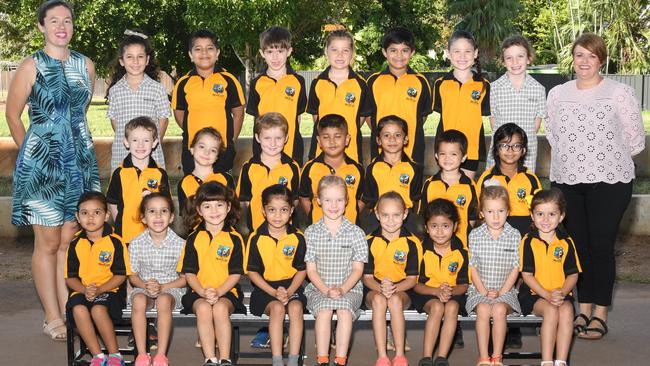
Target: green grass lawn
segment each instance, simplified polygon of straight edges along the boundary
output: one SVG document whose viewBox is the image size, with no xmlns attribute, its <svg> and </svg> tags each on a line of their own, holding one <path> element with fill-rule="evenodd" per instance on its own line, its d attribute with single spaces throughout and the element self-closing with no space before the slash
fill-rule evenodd
<svg viewBox="0 0 650 366">
<path fill-rule="evenodd" d="M 96 137 L 109 137 L 114 135 L 109 121 L 106 117 L 107 107 L 103 100 L 94 100 L 91 104 L 87 116 L 92 135 Z M 312 117 L 306 114 L 302 116 L 300 128 L 302 136 L 310 136 L 313 129 Z M 439 118 L 437 114 L 432 114 L 428 118 L 425 124 L 425 135 L 434 135 L 438 124 Z M 242 129 L 241 136 L 253 136 L 253 120 L 251 116 L 246 115 Z M 181 136 L 181 130 L 171 117 L 166 136 Z M 9 131 L 4 113 L 0 114 L 0 137 L 10 137 Z M 650 111 L 643 111 L 642 114 L 646 133 L 650 133 Z M 484 117 L 484 124 L 486 133 L 491 135 L 491 130 L 488 119 Z M 365 135 L 370 135 L 370 130 L 365 124 L 361 131 Z M 22 116 L 23 123 L 27 126 L 28 120 L 27 111 Z M 544 134 L 543 129 L 543 125 L 540 133 Z"/>
</svg>

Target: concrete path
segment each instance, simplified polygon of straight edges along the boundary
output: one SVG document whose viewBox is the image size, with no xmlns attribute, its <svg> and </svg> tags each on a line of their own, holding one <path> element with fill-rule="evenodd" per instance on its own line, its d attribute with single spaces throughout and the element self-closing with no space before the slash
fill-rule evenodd
<svg viewBox="0 0 650 366">
<path fill-rule="evenodd" d="M 575 340 L 571 358 L 573 366 L 592 365 L 650 365 L 650 285 L 619 284 L 615 292 L 615 303 L 609 319 L 610 332 L 604 340 L 598 341 Z M 66 365 L 65 343 L 54 342 L 41 333 L 42 315 L 31 283 L 23 282 L 0 283 L 0 365 Z M 192 347 L 197 336 L 194 326 L 190 321 L 177 324 L 170 352 L 170 363 L 175 366 L 184 365 L 201 365 L 203 359 L 200 351 Z M 358 366 L 372 366 L 376 357 L 371 331 L 367 325 L 355 330 L 349 365 Z M 474 365 L 477 355 L 474 331 L 468 328 L 465 332 L 466 349 L 455 350 L 450 357 L 451 365 Z M 414 349 L 406 354 L 412 365 L 416 365 L 420 357 L 422 329 L 411 329 L 408 333 L 408 341 Z M 307 334 L 308 358 L 305 365 L 314 365 L 314 346 L 313 329 L 308 329 Z M 534 336 L 524 336 L 524 350 L 535 351 L 539 350 L 539 339 Z M 242 364 L 269 361 L 269 360 L 241 360 Z M 244 336 L 241 344 L 247 346 L 251 336 Z"/>
</svg>

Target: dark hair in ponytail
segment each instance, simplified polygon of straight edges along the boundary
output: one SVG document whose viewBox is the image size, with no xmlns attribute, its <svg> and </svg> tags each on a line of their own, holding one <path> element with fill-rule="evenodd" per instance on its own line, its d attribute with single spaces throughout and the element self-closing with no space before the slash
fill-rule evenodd
<svg viewBox="0 0 650 366">
<path fill-rule="evenodd" d="M 478 44 L 475 39 L 473 35 L 469 32 L 465 30 L 457 30 L 453 32 L 448 41 L 447 49 L 449 50 L 454 42 L 460 39 L 465 39 L 473 45 L 474 49 L 478 49 Z M 478 57 L 474 61 L 474 66 L 475 64 L 477 74 L 480 76 L 482 72 L 480 61 Z"/>
</svg>

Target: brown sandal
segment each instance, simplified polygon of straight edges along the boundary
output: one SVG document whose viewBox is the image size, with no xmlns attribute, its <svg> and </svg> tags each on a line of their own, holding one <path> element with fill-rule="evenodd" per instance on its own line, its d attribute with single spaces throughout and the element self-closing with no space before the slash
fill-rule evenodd
<svg viewBox="0 0 650 366">
<path fill-rule="evenodd" d="M 65 323 L 62 319 L 56 319 L 49 322 L 43 322 L 43 330 L 44 334 L 48 335 L 52 340 L 56 341 L 60 341 L 62 342 L 67 340 L 67 331 Z"/>
</svg>

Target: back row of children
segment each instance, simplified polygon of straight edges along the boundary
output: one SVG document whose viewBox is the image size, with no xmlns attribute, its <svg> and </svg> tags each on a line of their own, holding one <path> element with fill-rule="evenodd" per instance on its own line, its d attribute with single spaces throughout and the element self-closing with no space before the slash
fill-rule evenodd
<svg viewBox="0 0 650 366">
<path fill-rule="evenodd" d="M 361 126 L 367 122 L 371 132 L 371 157 L 375 158 L 381 151 L 376 143 L 378 121 L 386 116 L 395 115 L 406 121 L 409 143 L 405 149 L 406 155 L 418 164 L 424 164 L 424 124 L 431 111 L 440 114 L 439 132 L 454 129 L 462 132 L 468 140 L 467 158 L 463 163 L 463 170 L 473 179 L 479 163 L 487 158 L 482 118 L 489 116 L 493 131 L 504 123 L 517 123 L 530 136 L 535 136 L 545 113 L 545 89 L 526 73 L 526 67 L 533 59 L 533 52 L 526 39 L 518 35 L 507 38 L 502 45 L 501 61 L 507 68 L 506 74 L 492 84 L 482 77 L 476 41 L 467 31 L 457 31 L 452 34 L 445 52 L 452 65 L 452 70 L 435 81 L 432 88 L 424 76 L 410 68 L 409 61 L 415 52 L 415 40 L 411 31 L 400 26 L 388 30 L 382 40 L 382 50 L 388 65 L 383 71 L 370 75 L 366 80 L 351 68 L 355 53 L 353 36 L 345 30 L 337 30 L 326 35 L 325 52 L 329 65 L 311 84 L 309 92 L 305 87 L 305 80 L 291 68 L 288 60 L 292 52 L 291 33 L 285 28 L 273 26 L 260 35 L 260 53 L 267 67 L 251 82 L 247 102 L 238 79 L 218 65 L 220 50 L 216 35 L 208 30 L 200 30 L 193 33 L 189 41 L 189 56 L 195 67 L 177 81 L 173 91 L 171 106 L 175 119 L 183 131 L 182 167 L 185 174 L 192 173 L 194 166 L 190 146 L 197 132 L 206 127 L 213 127 L 222 135 L 225 149 L 214 168 L 220 171 L 229 171 L 233 166 L 235 151 L 234 145 L 241 131 L 245 111 L 256 119 L 267 112 L 280 112 L 288 122 L 288 139 L 282 151 L 303 166 L 303 145 L 299 125 L 301 115 L 306 112 L 312 114 L 315 126 L 308 158 L 313 159 L 321 152 L 316 142 L 318 120 L 329 114 L 338 114 L 346 119 L 350 140 L 345 152 L 351 160 L 362 163 L 361 142 Z M 113 145 L 112 170 L 116 169 L 128 153 L 123 147 L 121 140 L 126 122 L 138 116 L 147 116 L 156 122 L 161 141 L 167 128 L 169 114 L 169 103 L 164 89 L 159 82 L 159 71 L 148 36 L 128 29 L 119 49 L 107 98 L 109 105 L 108 116 L 116 133 Z M 526 166 L 535 171 L 536 139 L 531 138 Z M 162 148 L 155 151 L 155 160 L 164 167 Z M 259 154 L 259 143 L 254 141 L 253 152 Z M 493 163 L 489 157 L 488 167 Z"/>
</svg>

